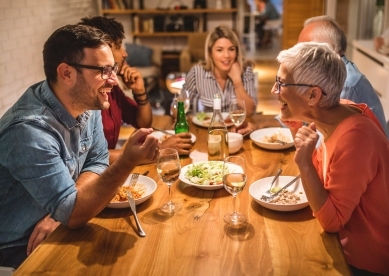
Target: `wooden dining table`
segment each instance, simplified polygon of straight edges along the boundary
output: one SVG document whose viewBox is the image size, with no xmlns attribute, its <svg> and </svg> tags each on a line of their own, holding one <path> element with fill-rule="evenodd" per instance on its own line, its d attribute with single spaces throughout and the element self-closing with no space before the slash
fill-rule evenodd
<svg viewBox="0 0 389 276">
<path fill-rule="evenodd" d="M 258 147 L 247 136 L 240 151 L 235 154 L 245 158 L 247 170 L 247 185 L 237 197 L 237 210 L 247 216 L 247 222 L 238 227 L 226 224 L 222 218 L 233 209 L 232 196 L 223 188 L 215 190 L 202 190 L 178 180 L 172 187 L 172 195 L 173 201 L 182 203 L 182 209 L 173 215 L 162 213 L 158 208 L 168 200 L 168 187 L 158 176 L 155 163 L 137 166 L 133 171 L 143 174 L 148 171 L 148 176 L 157 183 L 157 189 L 149 199 L 137 206 L 137 213 L 146 236 L 139 237 L 131 208 L 116 209 L 106 208 L 83 227 L 74 231 L 61 225 L 36 249 L 16 271 L 13 275 L 202 275 L 350 275 L 337 234 L 325 233 L 309 207 L 297 211 L 283 212 L 266 209 L 255 202 L 249 193 L 249 187 L 256 180 L 274 175 L 279 168 L 283 170 L 282 175 L 294 176 L 300 174 L 294 160 L 295 147 L 283 150 L 268 150 Z M 197 136 L 192 151 L 207 152 L 207 128 L 193 124 L 189 116 L 190 132 Z M 172 130 L 173 122 L 171 116 L 154 116 L 153 127 Z M 275 123 L 274 116 L 256 114 L 248 119 L 263 127 L 271 126 Z M 135 130 L 131 127 L 122 127 L 120 138 L 125 139 Z M 190 156 L 180 156 L 182 167 L 193 162 Z"/>
</svg>

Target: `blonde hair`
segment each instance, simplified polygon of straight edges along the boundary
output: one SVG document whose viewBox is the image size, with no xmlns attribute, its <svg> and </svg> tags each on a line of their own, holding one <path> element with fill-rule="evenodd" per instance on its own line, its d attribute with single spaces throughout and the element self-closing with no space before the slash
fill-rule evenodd
<svg viewBox="0 0 389 276">
<path fill-rule="evenodd" d="M 246 69 L 244 68 L 248 66 L 252 66 L 252 62 L 247 62 L 244 64 L 243 60 L 243 56 L 239 42 L 239 40 L 237 36 L 232 29 L 227 26 L 217 26 L 213 31 L 209 33 L 206 39 L 205 46 L 205 63 L 203 64 L 203 68 L 208 71 L 212 71 L 213 73 L 214 68 L 214 64 L 211 56 L 212 48 L 218 39 L 223 38 L 229 39 L 236 49 L 237 57 L 236 55 L 236 60 L 241 68 Z"/>
</svg>

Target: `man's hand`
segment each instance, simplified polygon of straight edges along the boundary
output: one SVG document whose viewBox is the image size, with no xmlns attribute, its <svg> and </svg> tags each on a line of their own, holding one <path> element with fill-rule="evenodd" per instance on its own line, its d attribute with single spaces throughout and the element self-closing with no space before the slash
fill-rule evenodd
<svg viewBox="0 0 389 276">
<path fill-rule="evenodd" d="M 139 71 L 135 68 L 134 67 L 130 67 L 127 63 L 124 63 L 120 71 L 120 77 L 121 75 L 123 81 L 128 88 L 133 90 L 133 94 L 135 91 L 135 93 L 140 94 L 145 92 L 145 90 L 143 78 Z"/>
<path fill-rule="evenodd" d="M 27 249 L 27 255 L 30 255 L 31 252 L 51 233 L 60 225 L 60 222 L 57 222 L 48 215 L 47 216 L 37 223 L 29 239 Z"/>
<path fill-rule="evenodd" d="M 123 151 L 122 157 L 133 165 L 137 165 L 146 163 L 155 162 L 157 159 L 159 151 L 158 150 L 158 139 L 148 134 L 153 132 L 153 128 L 142 128 L 138 130 L 129 138 Z"/>
<path fill-rule="evenodd" d="M 185 132 L 183 133 L 175 134 L 164 141 L 162 142 L 161 147 L 162 148 L 173 148 L 177 150 L 180 156 L 181 155 L 189 155 L 191 148 L 192 148 L 191 135 L 190 133 Z"/>
</svg>

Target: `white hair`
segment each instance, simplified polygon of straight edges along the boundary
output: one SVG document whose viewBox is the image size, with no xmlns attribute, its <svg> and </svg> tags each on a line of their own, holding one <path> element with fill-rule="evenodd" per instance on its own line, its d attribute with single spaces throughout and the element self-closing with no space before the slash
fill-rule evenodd
<svg viewBox="0 0 389 276">
<path fill-rule="evenodd" d="M 302 42 L 304 43 L 299 43 L 289 49 L 281 51 L 277 57 L 278 62 L 282 64 L 291 74 L 296 83 L 318 86 L 327 94 L 322 97 L 319 103 L 321 107 L 332 107 L 338 105 L 340 100 L 340 96 L 347 74 L 345 65 L 340 56 L 334 51 L 332 49 L 330 45 L 326 43 L 310 42 Z M 301 87 L 297 89 L 298 93 L 302 93 L 308 89 L 305 87 Z"/>
</svg>

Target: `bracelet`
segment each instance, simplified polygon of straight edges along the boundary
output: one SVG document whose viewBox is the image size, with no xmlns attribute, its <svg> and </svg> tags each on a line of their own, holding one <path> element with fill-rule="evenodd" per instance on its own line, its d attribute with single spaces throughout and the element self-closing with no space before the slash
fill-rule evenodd
<svg viewBox="0 0 389 276">
<path fill-rule="evenodd" d="M 149 100 L 147 96 L 146 99 L 142 100 L 139 100 L 135 98 L 135 102 L 139 105 L 145 105 L 149 103 Z"/>
<path fill-rule="evenodd" d="M 133 97 L 135 98 L 143 96 L 147 94 L 147 92 L 145 92 L 141 94 L 137 94 L 133 93 Z"/>
<path fill-rule="evenodd" d="M 241 82 L 239 83 L 235 85 L 234 84 L 234 88 L 239 88 L 237 87 L 243 86 L 243 83 Z"/>
</svg>

